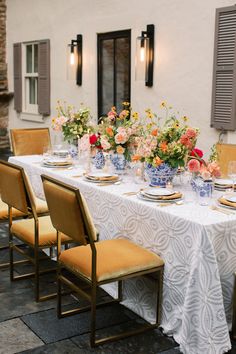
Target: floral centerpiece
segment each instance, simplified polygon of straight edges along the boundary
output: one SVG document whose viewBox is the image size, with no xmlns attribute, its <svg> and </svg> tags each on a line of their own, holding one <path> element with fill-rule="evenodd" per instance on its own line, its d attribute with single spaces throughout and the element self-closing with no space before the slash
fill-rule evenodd
<svg viewBox="0 0 236 354">
<path fill-rule="evenodd" d="M 90 109 L 82 104 L 81 104 L 79 109 L 75 109 L 75 107 L 71 105 L 68 105 L 64 102 L 58 101 L 58 104 L 56 108 L 57 112 L 57 117 L 52 117 L 52 127 L 54 131 L 62 131 L 65 140 L 71 143 L 76 141 L 87 133 L 91 132 L 92 128 L 90 124 L 91 115 L 90 114 Z"/>
<path fill-rule="evenodd" d="M 159 118 L 149 109 L 146 110 L 146 116 L 145 123 L 141 125 L 141 134 L 135 139 L 137 146 L 136 152 L 131 159 L 136 160 L 146 161 L 146 170 L 151 180 L 151 184 L 165 186 L 166 182 L 170 181 L 177 171 L 178 167 L 185 166 L 188 155 L 195 145 L 199 131 L 197 128 L 193 128 L 187 125 L 188 118 L 184 116 L 178 119 L 172 111 L 172 107 L 169 107 L 165 102 L 161 102 L 161 108 L 165 110 L 164 123 L 163 118 L 159 117 Z"/>
<path fill-rule="evenodd" d="M 108 113 L 106 117 L 101 117 L 101 123 L 98 128 L 99 138 L 99 142 L 104 152 L 113 152 L 112 160 L 114 164 L 117 169 L 123 169 L 124 167 L 125 161 L 130 161 L 131 157 L 130 148 L 134 142 L 136 132 L 136 128 L 135 123 L 130 117 L 129 102 L 123 102 L 124 109 L 119 113 L 117 112 L 116 107 L 112 107 Z"/>
</svg>

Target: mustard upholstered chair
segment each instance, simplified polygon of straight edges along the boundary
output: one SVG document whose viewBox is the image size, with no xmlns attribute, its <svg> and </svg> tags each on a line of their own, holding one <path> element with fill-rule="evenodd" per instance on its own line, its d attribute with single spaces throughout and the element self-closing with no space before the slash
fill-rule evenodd
<svg viewBox="0 0 236 354">
<path fill-rule="evenodd" d="M 30 189 L 31 189 L 32 196 L 34 200 L 36 206 L 36 210 L 38 215 L 41 216 L 48 214 L 48 208 L 46 202 L 36 197 L 32 189 L 29 181 L 27 175 L 26 175 Z M 6 223 L 8 220 L 8 205 L 2 201 L 1 197 L 0 199 L 0 223 Z M 32 215 L 27 215 L 23 213 L 19 210 L 12 208 L 12 217 L 14 220 L 22 218 L 32 217 Z M 1 245 L 0 243 L 0 249 L 1 251 L 6 250 L 6 252 L 9 248 L 9 245 Z M 3 268 L 7 267 L 11 264 L 8 262 L 4 263 L 0 263 L 0 269 Z M 24 261 L 18 261 L 14 263 L 24 263 Z M 1 192 L 0 195 L 1 196 Z"/>
<path fill-rule="evenodd" d="M 232 144 L 217 143 L 216 145 L 216 149 L 218 157 L 218 162 L 221 170 L 222 176 L 223 177 L 227 177 L 228 171 L 228 165 L 229 161 L 236 160 L 236 145 Z"/>
<path fill-rule="evenodd" d="M 25 174 L 23 168 L 4 161 L 0 161 L 0 187 L 2 199 L 8 206 L 9 232 L 10 262 L 10 276 L 11 280 L 27 278 L 34 276 L 35 278 L 35 297 L 36 301 L 42 301 L 53 297 L 57 294 L 51 294 L 40 297 L 39 290 L 39 278 L 40 274 L 55 271 L 55 268 L 47 269 L 40 271 L 39 266 L 40 251 L 46 248 L 49 249 L 57 244 L 57 234 L 52 224 L 49 216 L 38 216 L 37 212 L 36 203 L 31 187 Z M 17 276 L 14 275 L 14 270 L 13 251 L 18 252 L 34 265 L 34 272 Z M 12 211 L 13 207 L 27 216 L 32 216 L 30 218 L 14 221 L 12 217 Z M 33 257 L 23 251 L 21 247 L 14 243 L 15 237 L 33 250 Z M 62 244 L 67 244 L 72 240 L 63 233 L 62 238 Z"/>
<path fill-rule="evenodd" d="M 44 149 L 48 147 L 49 149 L 51 146 L 50 134 L 48 128 L 37 128 L 33 129 L 10 129 L 11 140 L 14 156 L 27 155 L 38 155 L 43 154 Z"/>
<path fill-rule="evenodd" d="M 160 310 L 162 294 L 162 286 L 164 262 L 159 256 L 125 239 L 113 239 L 96 242 L 96 231 L 91 217 L 86 204 L 78 189 L 64 184 L 52 178 L 43 175 L 42 177 L 45 195 L 48 205 L 52 222 L 58 233 L 58 316 L 63 317 L 91 309 L 91 329 L 90 342 L 91 346 L 97 346 L 104 343 L 133 335 L 157 327 L 160 320 Z M 150 273 L 155 273 L 158 287 L 157 294 L 157 303 L 156 324 L 145 323 L 142 328 L 106 338 L 96 339 L 96 307 L 97 289 L 100 285 L 118 281 L 118 298 L 107 302 L 122 301 L 122 280 Z M 75 292 L 84 297 L 91 302 L 91 306 L 84 307 L 62 312 L 61 299 L 61 288 L 63 282 Z M 80 245 L 67 250 L 61 251 L 61 236 L 64 232 L 76 241 Z M 64 274 L 62 267 L 74 274 L 90 288 L 91 294 L 85 293 L 84 288 L 76 285 Z"/>
</svg>

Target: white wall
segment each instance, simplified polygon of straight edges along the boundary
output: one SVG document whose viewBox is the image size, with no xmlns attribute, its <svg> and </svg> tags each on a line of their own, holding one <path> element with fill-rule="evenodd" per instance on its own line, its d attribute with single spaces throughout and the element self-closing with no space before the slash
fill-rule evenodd
<svg viewBox="0 0 236 354">
<path fill-rule="evenodd" d="M 211 100 L 215 17 L 215 8 L 233 5 L 236 0 L 147 0 L 143 2 L 134 0 L 7 0 L 7 47 L 9 90 L 13 92 L 13 43 L 34 40 L 49 38 L 51 42 L 51 97 L 52 117 L 55 113 L 56 100 L 61 99 L 77 106 L 82 102 L 91 107 L 92 115 L 96 118 L 97 96 L 96 54 L 97 50 L 96 34 L 115 30 L 132 29 L 132 57 L 131 100 L 133 109 L 140 111 L 148 107 L 160 114 L 159 102 L 165 100 L 181 113 L 190 117 L 192 125 L 199 127 L 201 131 L 198 146 L 208 152 L 211 145 L 217 141 L 219 132 L 210 127 Z M 154 84 L 152 88 L 148 88 L 142 83 L 135 81 L 134 69 L 136 38 L 147 24 L 155 24 L 155 53 Z M 83 83 L 81 87 L 76 86 L 75 82 L 66 80 L 66 47 L 77 34 L 83 34 Z M 9 128 L 37 126 L 42 124 L 32 123 L 18 118 L 11 103 Z M 227 142 L 236 143 L 236 133 L 229 133 L 226 137 Z M 50 116 L 42 123 L 50 127 Z"/>
</svg>

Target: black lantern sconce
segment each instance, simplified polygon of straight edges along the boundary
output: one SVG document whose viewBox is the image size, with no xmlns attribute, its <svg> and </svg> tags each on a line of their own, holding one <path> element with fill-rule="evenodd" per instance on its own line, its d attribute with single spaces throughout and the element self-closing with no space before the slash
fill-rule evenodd
<svg viewBox="0 0 236 354">
<path fill-rule="evenodd" d="M 135 74 L 136 80 L 145 80 L 145 85 L 149 87 L 153 87 L 153 80 L 154 58 L 154 26 L 155 25 L 151 24 L 147 26 L 147 30 L 141 32 L 141 36 L 137 37 L 136 56 L 136 67 Z"/>
<path fill-rule="evenodd" d="M 79 34 L 76 40 L 71 40 L 71 44 L 69 46 L 69 61 L 68 66 L 69 64 L 68 71 L 68 78 L 71 79 L 73 74 L 75 74 L 76 78 L 76 84 L 80 86 L 82 85 L 82 36 L 83 35 Z"/>
</svg>

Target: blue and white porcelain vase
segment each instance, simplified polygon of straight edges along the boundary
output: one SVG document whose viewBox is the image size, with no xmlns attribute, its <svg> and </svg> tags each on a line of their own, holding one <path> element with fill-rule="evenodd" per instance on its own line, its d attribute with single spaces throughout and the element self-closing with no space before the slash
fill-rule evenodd
<svg viewBox="0 0 236 354">
<path fill-rule="evenodd" d="M 124 155 L 123 154 L 119 154 L 115 153 L 111 155 L 110 158 L 115 169 L 115 172 L 119 174 L 120 173 L 124 172 L 126 165 L 127 162 Z"/>
<path fill-rule="evenodd" d="M 155 186 L 166 187 L 167 183 L 172 181 L 177 172 L 178 168 L 174 168 L 167 163 L 161 163 L 160 165 L 156 167 L 152 166 L 152 164 L 146 164 L 145 170 L 150 180 L 150 184 L 151 186 Z"/>
<path fill-rule="evenodd" d="M 97 151 L 94 158 L 94 164 L 95 168 L 100 169 L 102 169 L 105 165 L 105 158 L 102 150 L 97 150 Z"/>
</svg>

